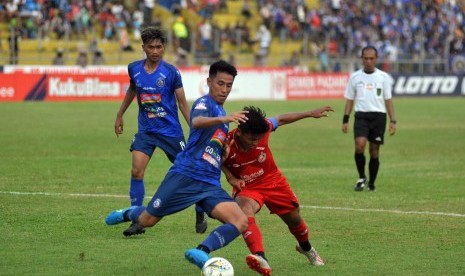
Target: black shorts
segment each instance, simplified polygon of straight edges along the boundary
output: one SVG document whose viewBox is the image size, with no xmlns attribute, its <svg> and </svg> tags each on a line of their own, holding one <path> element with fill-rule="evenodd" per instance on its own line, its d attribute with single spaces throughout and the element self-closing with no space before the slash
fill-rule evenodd
<svg viewBox="0 0 465 276">
<path fill-rule="evenodd" d="M 384 144 L 384 137 L 386 126 L 386 120 L 387 118 L 386 113 L 378 112 L 355 112 L 354 131 L 354 138 L 361 137 L 367 137 L 368 141 L 379 145 Z"/>
</svg>

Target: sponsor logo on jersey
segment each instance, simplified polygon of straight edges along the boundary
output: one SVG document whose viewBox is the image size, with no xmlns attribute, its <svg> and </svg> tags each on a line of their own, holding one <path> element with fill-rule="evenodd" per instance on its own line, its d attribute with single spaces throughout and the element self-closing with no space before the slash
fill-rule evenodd
<svg viewBox="0 0 465 276">
<path fill-rule="evenodd" d="M 219 164 L 218 161 L 209 154 L 210 153 L 204 152 L 202 156 L 202 160 L 203 159 L 215 167 L 219 168 Z"/>
<path fill-rule="evenodd" d="M 153 207 L 155 208 L 159 208 L 161 205 L 161 199 L 157 198 L 153 203 Z"/>
<path fill-rule="evenodd" d="M 213 135 L 212 139 L 210 140 L 217 143 L 222 147 L 224 146 L 224 142 L 225 142 L 227 136 L 225 132 L 221 129 L 217 129 Z"/>
<path fill-rule="evenodd" d="M 264 172 L 263 168 L 259 168 L 261 169 L 257 171 L 247 175 L 241 175 L 241 178 L 247 182 L 251 182 L 255 179 L 264 174 Z"/>
<path fill-rule="evenodd" d="M 258 162 L 261 163 L 263 163 L 266 159 L 266 153 L 264 152 L 262 152 L 258 158 Z"/>
<path fill-rule="evenodd" d="M 204 102 L 199 102 L 199 104 L 198 102 L 194 108 L 196 110 L 206 110 L 207 108 Z"/>
<path fill-rule="evenodd" d="M 158 103 L 161 102 L 162 99 L 161 94 L 140 94 L 140 99 L 142 104 Z"/>
<path fill-rule="evenodd" d="M 222 129 L 218 128 L 213 135 L 210 141 L 210 145 L 206 147 L 202 156 L 202 158 L 217 168 L 219 168 L 221 159 L 221 156 L 223 151 L 222 150 L 224 146 L 227 135 L 226 134 Z"/>
<path fill-rule="evenodd" d="M 157 86 L 160 87 L 164 87 L 165 85 L 165 79 L 160 77 L 156 82 Z"/>
</svg>

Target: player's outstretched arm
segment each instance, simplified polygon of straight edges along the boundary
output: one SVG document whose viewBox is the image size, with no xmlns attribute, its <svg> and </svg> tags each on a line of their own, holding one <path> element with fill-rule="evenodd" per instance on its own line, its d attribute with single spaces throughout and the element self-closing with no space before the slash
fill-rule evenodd
<svg viewBox="0 0 465 276">
<path fill-rule="evenodd" d="M 235 112 L 229 115 L 220 117 L 210 117 L 198 116 L 192 119 L 192 127 L 195 128 L 204 128 L 220 124 L 233 122 L 239 124 L 242 122 L 244 122 L 248 119 L 246 115 L 249 111 L 238 111 L 240 112 Z"/>
<path fill-rule="evenodd" d="M 276 116 L 277 121 L 278 119 L 278 124 L 279 126 L 295 122 L 296 121 L 306 118 L 311 117 L 315 118 L 328 117 L 328 112 L 334 112 L 334 109 L 330 106 L 326 106 L 313 110 L 311 110 L 303 112 L 296 112 L 283 114 Z"/>
</svg>

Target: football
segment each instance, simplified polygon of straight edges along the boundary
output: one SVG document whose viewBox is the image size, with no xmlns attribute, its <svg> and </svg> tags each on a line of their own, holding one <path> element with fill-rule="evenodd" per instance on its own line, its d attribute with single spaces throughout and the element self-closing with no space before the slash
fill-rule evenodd
<svg viewBox="0 0 465 276">
<path fill-rule="evenodd" d="M 204 264 L 204 265 L 202 269 L 202 276 L 233 276 L 234 274 L 234 270 L 232 265 L 229 261 L 224 258 L 218 257 L 214 257 L 210 259 Z"/>
</svg>

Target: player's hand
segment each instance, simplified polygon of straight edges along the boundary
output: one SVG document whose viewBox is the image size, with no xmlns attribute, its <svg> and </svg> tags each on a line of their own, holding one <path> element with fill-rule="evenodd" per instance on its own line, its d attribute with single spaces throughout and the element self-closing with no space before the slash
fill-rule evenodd
<svg viewBox="0 0 465 276">
<path fill-rule="evenodd" d="M 311 117 L 315 118 L 328 117 L 328 112 L 334 112 L 334 109 L 330 106 L 325 106 L 311 111 L 312 116 Z"/>
<path fill-rule="evenodd" d="M 249 112 L 247 111 L 237 111 L 239 112 L 235 112 L 230 115 L 226 116 L 227 123 L 228 122 L 233 122 L 237 124 L 238 125 L 241 123 L 246 122 L 248 119 L 249 118 L 245 115 Z"/>
<path fill-rule="evenodd" d="M 117 117 L 115 123 L 114 127 L 116 136 L 119 137 L 119 135 L 123 133 L 123 128 L 124 122 L 122 117 Z"/>
<path fill-rule="evenodd" d="M 236 177 L 232 176 L 231 177 L 228 182 L 228 183 L 239 191 L 241 191 L 245 186 L 245 182 L 244 180 L 239 178 L 234 178 Z"/>
<path fill-rule="evenodd" d="M 396 132 L 396 124 L 394 123 L 390 123 L 389 130 L 390 137 L 391 136 L 393 136 Z"/>
</svg>

